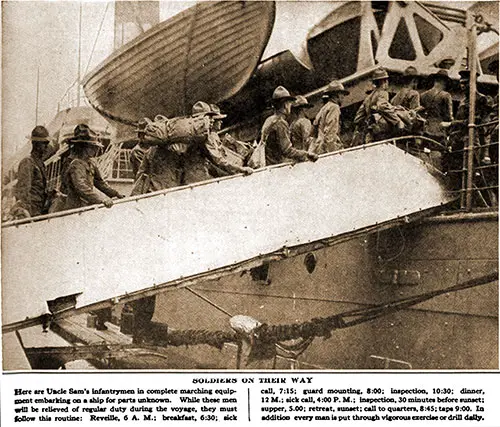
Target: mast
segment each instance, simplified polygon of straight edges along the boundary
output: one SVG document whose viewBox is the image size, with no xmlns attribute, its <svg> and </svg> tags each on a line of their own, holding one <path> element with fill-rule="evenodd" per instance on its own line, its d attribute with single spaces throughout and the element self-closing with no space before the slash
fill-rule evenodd
<svg viewBox="0 0 500 427">
<path fill-rule="evenodd" d="M 77 107 L 81 106 L 80 105 L 80 101 L 81 79 L 81 49 L 82 27 L 82 4 L 80 1 L 79 8 L 79 23 L 78 44 L 78 63 L 77 84 Z"/>
<path fill-rule="evenodd" d="M 468 47 L 467 46 L 468 68 L 470 72 L 469 79 L 469 106 L 468 129 L 467 158 L 467 167 L 466 196 L 465 207 L 467 212 L 471 212 L 472 204 L 473 181 L 474 171 L 473 165 L 474 159 L 474 144 L 476 131 L 475 126 L 476 86 L 477 80 L 476 76 L 477 68 L 477 56 L 476 52 L 477 38 L 477 32 L 476 25 L 474 21 L 474 17 L 470 11 L 467 12 L 466 23 Z"/>
<path fill-rule="evenodd" d="M 40 66 L 38 66 L 37 69 L 37 76 L 36 95 L 35 114 L 35 126 L 38 125 L 39 105 L 39 97 L 40 83 L 39 85 L 40 77 Z"/>
</svg>

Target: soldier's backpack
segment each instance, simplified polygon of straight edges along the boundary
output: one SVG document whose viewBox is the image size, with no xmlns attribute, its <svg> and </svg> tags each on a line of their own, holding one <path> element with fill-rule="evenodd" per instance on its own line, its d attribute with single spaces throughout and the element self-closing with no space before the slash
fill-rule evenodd
<svg viewBox="0 0 500 427">
<path fill-rule="evenodd" d="M 169 119 L 161 115 L 157 115 L 154 120 L 144 118 L 147 124 L 145 128 L 146 141 L 156 145 L 168 144 L 168 149 L 179 154 L 181 154 L 188 150 L 189 145 L 197 143 L 204 142 L 210 133 L 210 120 L 208 116 L 192 117 L 177 117 Z"/>
</svg>

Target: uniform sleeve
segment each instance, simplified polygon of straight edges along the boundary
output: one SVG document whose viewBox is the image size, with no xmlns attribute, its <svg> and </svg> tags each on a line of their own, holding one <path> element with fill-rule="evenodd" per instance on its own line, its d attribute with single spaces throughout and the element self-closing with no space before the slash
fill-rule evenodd
<svg viewBox="0 0 500 427">
<path fill-rule="evenodd" d="M 445 92 L 443 100 L 444 105 L 443 112 L 445 114 L 444 121 L 453 121 L 453 107 L 452 98 L 450 94 Z"/>
<path fill-rule="evenodd" d="M 419 108 L 420 106 L 420 94 L 416 91 L 412 90 L 409 95 L 409 101 L 408 101 L 410 109 L 415 110 Z"/>
<path fill-rule="evenodd" d="M 33 165 L 29 158 L 24 158 L 20 163 L 18 167 L 18 174 L 16 187 L 15 196 L 18 201 L 18 205 L 24 209 L 28 210 L 31 205 L 31 196 L 30 191 L 34 173 Z"/>
<path fill-rule="evenodd" d="M 332 107 L 327 110 L 324 119 L 323 126 L 319 128 L 319 132 L 323 132 L 324 136 L 323 137 L 328 146 L 331 146 L 336 144 L 339 138 L 338 134 L 340 123 L 340 118 L 339 109 Z"/>
<path fill-rule="evenodd" d="M 215 165 L 232 174 L 237 173 L 243 172 L 243 168 L 238 165 L 231 163 L 227 158 L 224 153 L 223 149 L 221 148 L 222 144 L 217 133 L 213 132 L 209 134 L 205 143 L 205 148 L 208 154 L 210 159 Z"/>
<path fill-rule="evenodd" d="M 101 174 L 96 164 L 92 164 L 95 170 L 94 177 L 94 184 L 96 188 L 105 194 L 109 197 L 116 197 L 120 195 L 120 193 L 116 190 L 109 186 L 105 180 L 103 179 Z"/>
<path fill-rule="evenodd" d="M 363 102 L 358 109 L 355 116 L 354 120 L 354 124 L 357 125 L 359 125 L 362 121 L 366 119 L 366 112 L 365 107 Z"/>
<path fill-rule="evenodd" d="M 145 151 L 140 148 L 141 147 L 136 146 L 132 150 L 130 154 L 130 164 L 131 164 L 134 175 L 134 179 L 136 179 L 137 178 L 139 169 L 141 164 L 145 157 Z"/>
<path fill-rule="evenodd" d="M 72 161 L 68 168 L 68 175 L 75 191 L 79 196 L 89 204 L 98 204 L 103 202 L 103 199 L 96 193 L 91 185 L 89 185 L 87 178 L 87 168 L 86 163 L 78 159 Z"/>
<path fill-rule="evenodd" d="M 396 113 L 393 105 L 389 101 L 389 97 L 387 91 L 381 91 L 378 96 L 375 104 L 377 112 L 383 115 L 387 122 L 395 126 L 400 122 L 400 120 Z"/>
<path fill-rule="evenodd" d="M 133 178 L 137 179 L 143 174 L 149 174 L 150 164 L 150 159 L 153 155 L 156 150 L 156 148 L 154 147 L 146 151 L 142 160 L 140 163 L 136 176 Z"/>
<path fill-rule="evenodd" d="M 299 150 L 293 147 L 290 140 L 289 130 L 287 124 L 283 121 L 279 121 L 275 126 L 277 140 L 280 150 L 284 156 L 295 160 L 302 161 L 307 159 L 307 152 L 303 150 Z"/>
</svg>

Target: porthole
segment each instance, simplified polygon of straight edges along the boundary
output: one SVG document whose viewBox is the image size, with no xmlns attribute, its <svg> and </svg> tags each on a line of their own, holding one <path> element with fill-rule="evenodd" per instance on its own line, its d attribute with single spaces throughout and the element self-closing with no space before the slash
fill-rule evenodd
<svg viewBox="0 0 500 427">
<path fill-rule="evenodd" d="M 304 262 L 305 267 L 309 274 L 312 274 L 314 271 L 316 267 L 317 263 L 317 259 L 316 255 L 312 253 L 308 253 L 305 257 Z"/>
</svg>

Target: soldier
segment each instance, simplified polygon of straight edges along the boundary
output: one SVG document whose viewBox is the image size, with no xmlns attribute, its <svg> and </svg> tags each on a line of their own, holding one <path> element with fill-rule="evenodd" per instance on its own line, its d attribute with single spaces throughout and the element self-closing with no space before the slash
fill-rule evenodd
<svg viewBox="0 0 500 427">
<path fill-rule="evenodd" d="M 304 96 L 297 96 L 295 101 L 292 105 L 292 121 L 290 127 L 290 134 L 292 146 L 301 150 L 308 151 L 311 141 L 312 124 L 308 117 L 306 117 L 306 110 L 312 107 Z"/>
<path fill-rule="evenodd" d="M 417 78 L 417 70 L 414 66 L 410 66 L 405 69 L 403 76 L 401 76 L 401 82 L 403 86 L 396 94 L 391 101 L 391 104 L 395 106 L 401 106 L 409 110 L 420 110 L 420 96 L 418 91 L 416 90 L 418 81 Z"/>
<path fill-rule="evenodd" d="M 341 112 L 340 106 L 341 106 L 344 96 L 349 94 L 349 91 L 345 90 L 344 86 L 339 81 L 333 81 L 328 86 L 327 90 L 324 95 L 328 97 L 328 99 L 319 112 L 314 120 L 314 124 L 317 129 L 317 137 L 309 151 L 319 154 L 328 152 L 337 151 L 345 148 L 340 138 Z"/>
<path fill-rule="evenodd" d="M 113 189 L 104 181 L 94 160 L 93 159 L 103 147 L 97 138 L 95 133 L 85 124 L 78 124 L 74 130 L 74 137 L 68 141 L 71 153 L 67 160 L 67 167 L 62 178 L 62 191 L 66 194 L 66 198 L 61 210 L 77 208 L 94 204 L 102 203 L 109 208 L 113 205 L 112 197 L 124 198 L 125 196 Z M 97 316 L 96 329 L 101 330 L 107 330 L 105 323 L 110 317 L 110 309 L 103 309 L 92 312 Z M 95 191 L 94 186 L 108 197 L 104 198 Z"/>
<path fill-rule="evenodd" d="M 469 133 L 469 114 L 470 70 L 460 70 L 460 87 L 464 94 L 459 104 L 455 120 L 451 124 L 452 133 L 451 142 L 452 152 L 450 155 L 450 162 L 449 167 L 452 171 L 461 169 L 463 154 L 463 149 L 467 146 Z M 489 148 L 486 144 L 485 131 L 484 127 L 478 127 L 476 131 L 474 145 L 477 150 L 474 157 L 475 166 L 483 165 L 484 166 L 492 164 L 489 155 Z M 488 122 L 491 114 L 493 103 L 492 99 L 476 90 L 475 119 L 475 124 L 478 125 Z M 481 192 L 485 200 L 489 201 L 491 207 L 497 204 L 496 196 L 493 191 L 487 189 Z M 488 174 L 481 170 L 474 178 L 481 179 L 484 181 L 477 183 L 477 187 L 481 187 L 488 186 L 487 179 Z M 458 178 L 455 178 L 455 188 L 459 188 Z"/>
<path fill-rule="evenodd" d="M 430 75 L 434 82 L 433 87 L 421 95 L 421 104 L 425 111 L 423 114 L 427 121 L 425 134 L 429 137 L 445 145 L 446 145 L 446 133 L 441 124 L 443 122 L 449 122 L 453 120 L 452 100 L 451 95 L 445 90 L 449 80 L 448 72 L 445 70 L 439 70 L 438 72 Z"/>
<path fill-rule="evenodd" d="M 23 158 L 18 167 L 18 179 L 14 192 L 17 202 L 13 207 L 11 213 L 14 218 L 19 219 L 40 215 L 48 213 L 47 180 L 46 171 L 46 167 L 44 163 L 48 150 L 49 144 L 49 134 L 46 128 L 42 126 L 36 126 L 31 133 L 32 150 L 30 156 Z"/>
<path fill-rule="evenodd" d="M 374 87 L 357 111 L 354 121 L 355 126 L 356 126 L 353 139 L 353 145 L 356 145 L 359 139 L 362 143 L 368 143 L 372 142 L 376 139 L 382 139 L 389 136 L 395 131 L 400 131 L 404 128 L 404 124 L 398 116 L 393 106 L 389 103 L 388 84 L 389 74 L 383 69 L 378 69 L 373 72 L 372 80 Z"/>
<path fill-rule="evenodd" d="M 211 109 L 210 105 L 202 101 L 198 101 L 192 108 L 192 117 L 201 117 L 208 116 L 210 119 L 210 129 L 209 134 L 205 141 L 190 145 L 183 156 L 183 175 L 182 180 L 183 184 L 189 184 L 206 180 L 211 179 L 212 175 L 210 173 L 211 167 L 211 163 L 224 172 L 231 174 L 241 173 L 248 175 L 253 173 L 253 169 L 245 166 L 241 166 L 230 161 L 224 151 L 224 148 L 215 129 L 219 126 L 215 123 L 227 117 Z"/>
<path fill-rule="evenodd" d="M 94 204 L 102 203 L 108 208 L 113 205 L 112 197 L 122 198 L 126 197 L 112 188 L 104 181 L 96 164 L 94 158 L 103 147 L 92 130 L 85 124 L 80 124 L 75 127 L 74 136 L 67 142 L 70 146 L 71 153 L 67 161 L 68 165 L 62 179 L 62 191 L 67 195 L 63 210 L 78 208 Z M 94 186 L 108 197 L 104 198 L 94 190 Z"/>
<path fill-rule="evenodd" d="M 138 124 L 137 131 L 137 135 L 138 141 L 131 151 L 130 156 L 130 161 L 134 178 L 134 180 L 137 179 L 137 175 L 141 164 L 147 151 L 151 146 L 145 142 L 145 132 L 146 122 L 141 120 Z"/>
<path fill-rule="evenodd" d="M 291 112 L 291 106 L 296 97 L 291 96 L 287 89 L 279 85 L 274 91 L 272 97 L 273 106 L 275 111 L 273 115 L 267 118 L 264 123 L 261 132 L 261 139 L 265 145 L 267 165 L 279 164 L 285 162 L 289 159 L 297 161 L 305 161 L 310 160 L 315 162 L 318 158 L 316 154 L 294 148 L 291 143 L 289 126 L 287 121 Z"/>
</svg>

